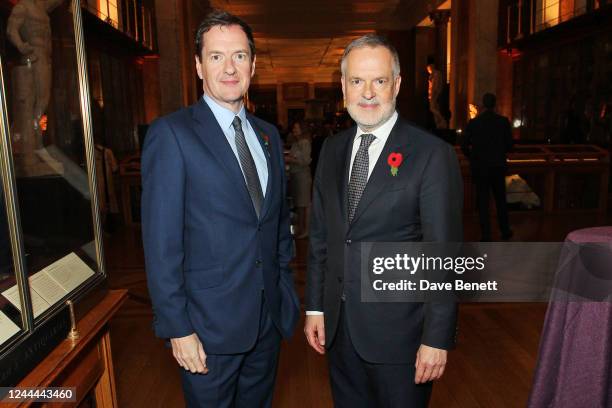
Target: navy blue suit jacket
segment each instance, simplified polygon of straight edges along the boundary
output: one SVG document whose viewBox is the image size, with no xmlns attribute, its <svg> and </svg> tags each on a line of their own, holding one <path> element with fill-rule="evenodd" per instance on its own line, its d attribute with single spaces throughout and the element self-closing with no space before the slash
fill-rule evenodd
<svg viewBox="0 0 612 408">
<path fill-rule="evenodd" d="M 208 105 L 202 100 L 196 104 L 161 118 L 152 124 L 147 134 L 142 155 L 142 225 L 148 286 L 153 305 L 155 333 L 162 338 L 175 338 L 197 333 L 208 354 L 243 353 L 253 346 L 257 338 L 262 297 L 276 326 L 285 338 L 291 335 L 299 316 L 299 306 L 289 265 L 292 255 L 292 239 L 289 227 L 289 213 L 286 203 L 286 184 L 281 142 L 276 127 L 247 114 L 247 118 L 256 132 L 266 155 L 269 176 L 260 218 L 256 215 L 237 159 Z"/>
</svg>

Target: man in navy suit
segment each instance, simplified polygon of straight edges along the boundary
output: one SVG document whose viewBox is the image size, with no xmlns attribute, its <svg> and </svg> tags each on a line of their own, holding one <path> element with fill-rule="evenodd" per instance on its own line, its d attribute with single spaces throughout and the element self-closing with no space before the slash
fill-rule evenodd
<svg viewBox="0 0 612 408">
<path fill-rule="evenodd" d="M 290 336 L 298 319 L 299 306 L 289 265 L 292 249 L 281 141 L 277 129 L 245 112 L 243 100 L 255 68 L 255 48 L 251 28 L 237 17 L 216 9 L 201 23 L 196 36 L 196 70 L 203 83 L 204 97 L 196 104 L 159 119 L 150 127 L 142 154 L 143 197 L 142 202 L 142 223 L 148 285 L 153 305 L 156 336 L 170 340 L 174 357 L 180 366 L 185 397 L 188 407 L 270 407 L 281 338 Z"/>
<path fill-rule="evenodd" d="M 361 242 L 457 242 L 462 240 L 462 182 L 457 158 L 452 146 L 402 119 L 394 109 L 401 82 L 399 57 L 394 47 L 385 39 L 376 35 L 365 35 L 348 45 L 342 58 L 342 88 L 349 113 L 357 125 L 327 139 L 322 148 L 314 182 L 306 297 L 307 316 L 304 330 L 310 345 L 319 353 L 328 355 L 332 393 L 336 407 L 358 408 L 379 407 L 424 407 L 428 404 L 433 382 L 441 377 L 446 367 L 447 351 L 455 344 L 457 307 L 455 303 L 441 302 L 419 303 L 377 303 L 361 301 Z"/>
</svg>

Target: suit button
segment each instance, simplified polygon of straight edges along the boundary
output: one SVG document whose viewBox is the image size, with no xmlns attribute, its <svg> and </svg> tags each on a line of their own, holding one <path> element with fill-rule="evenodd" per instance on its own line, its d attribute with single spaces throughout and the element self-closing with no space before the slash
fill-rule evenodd
<svg viewBox="0 0 612 408">
<path fill-rule="evenodd" d="M 352 244 L 352 240 L 349 239 L 348 238 L 345 242 L 347 246 L 350 246 Z"/>
<path fill-rule="evenodd" d="M 338 282 L 341 283 L 343 282 L 343 278 L 341 277 L 337 277 Z"/>
<path fill-rule="evenodd" d="M 260 260 L 256 260 L 255 264 L 257 268 L 261 267 L 262 263 L 262 261 Z"/>
<path fill-rule="evenodd" d="M 344 302 L 346 301 L 346 295 L 343 293 L 341 296 L 341 301 Z"/>
</svg>

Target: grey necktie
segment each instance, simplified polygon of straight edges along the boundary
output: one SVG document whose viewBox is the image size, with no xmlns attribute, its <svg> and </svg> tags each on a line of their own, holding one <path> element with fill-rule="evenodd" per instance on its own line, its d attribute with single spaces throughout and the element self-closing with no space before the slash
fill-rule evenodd
<svg viewBox="0 0 612 408">
<path fill-rule="evenodd" d="M 263 202 L 263 193 L 256 166 L 246 141 L 244 133 L 242 129 L 241 120 L 237 115 L 233 120 L 232 125 L 235 131 L 235 142 L 238 153 L 240 163 L 251 199 L 258 218 L 260 215 L 261 206 Z"/>
<path fill-rule="evenodd" d="M 370 144 L 374 141 L 375 137 L 373 134 L 362 134 L 359 148 L 353 162 L 350 179 L 348 187 L 348 221 L 351 222 L 355 214 L 355 212 L 368 180 L 369 160 L 369 155 L 368 151 Z"/>
</svg>

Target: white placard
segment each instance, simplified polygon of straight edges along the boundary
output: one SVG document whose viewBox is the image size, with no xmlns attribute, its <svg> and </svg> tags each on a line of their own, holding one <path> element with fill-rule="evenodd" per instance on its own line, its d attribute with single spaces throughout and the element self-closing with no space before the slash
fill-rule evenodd
<svg viewBox="0 0 612 408">
<path fill-rule="evenodd" d="M 20 328 L 7 317 L 4 313 L 0 311 L 0 345 L 2 344 L 14 335 L 20 331 Z"/>
<path fill-rule="evenodd" d="M 59 301 L 72 290 L 76 288 L 96 273 L 73 252 L 40 271 L 29 277 L 31 299 L 35 318 L 37 317 Z M 8 300 L 21 312 L 21 304 L 17 285 L 15 285 L 1 293 Z"/>
<path fill-rule="evenodd" d="M 67 292 L 70 292 L 96 273 L 73 252 L 43 269 L 47 274 Z"/>
<path fill-rule="evenodd" d="M 30 287 L 36 292 L 51 306 L 61 300 L 68 292 L 65 290 L 43 270 L 29 277 Z"/>
<path fill-rule="evenodd" d="M 31 300 L 35 319 L 37 317 L 49 308 L 51 305 L 44 300 L 40 295 L 31 288 L 30 287 Z M 15 285 L 1 293 L 8 300 L 21 312 L 21 306 L 18 289 L 16 285 Z"/>
</svg>

